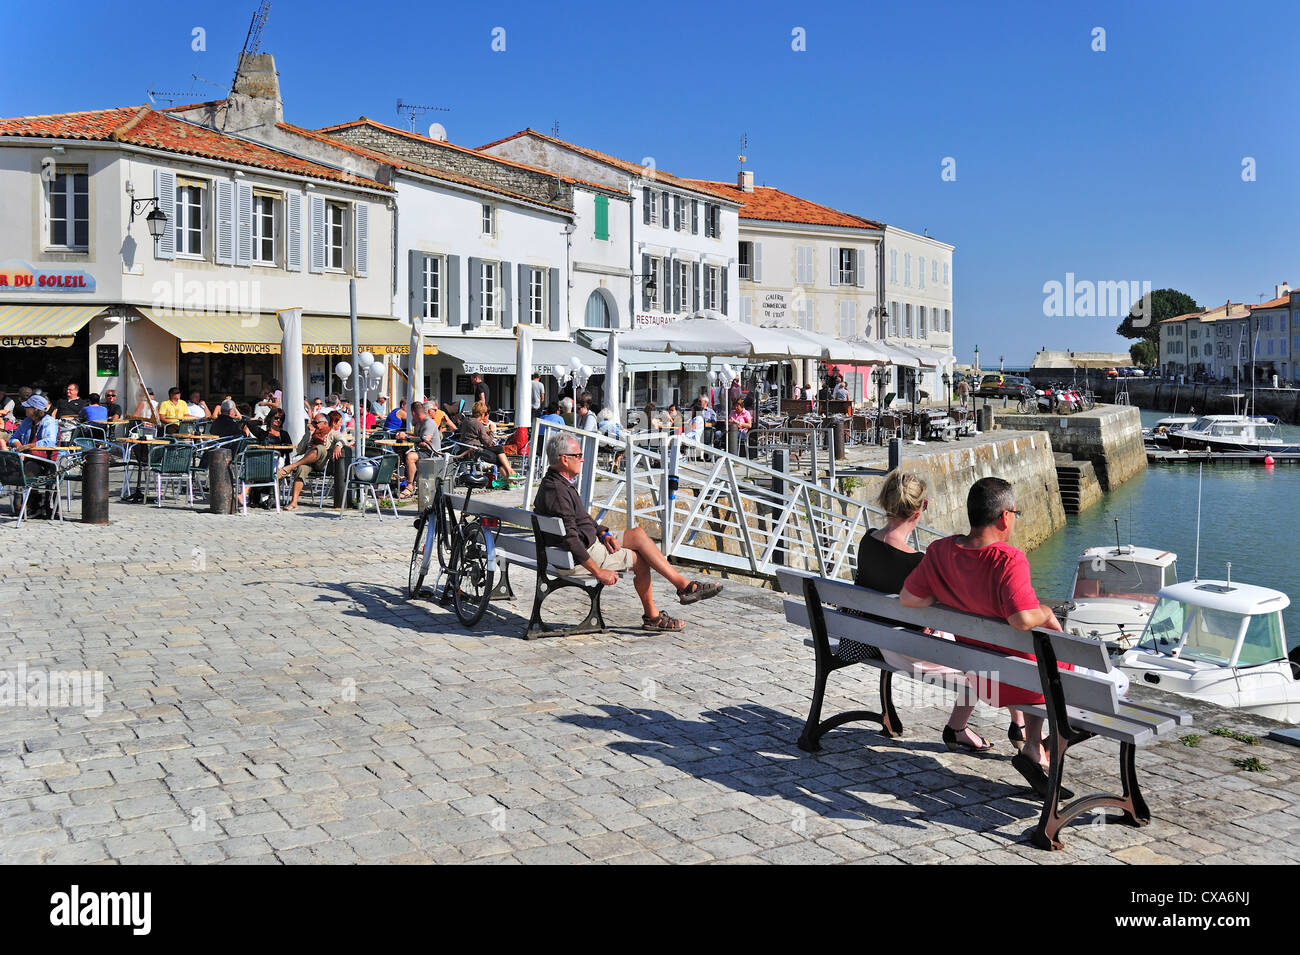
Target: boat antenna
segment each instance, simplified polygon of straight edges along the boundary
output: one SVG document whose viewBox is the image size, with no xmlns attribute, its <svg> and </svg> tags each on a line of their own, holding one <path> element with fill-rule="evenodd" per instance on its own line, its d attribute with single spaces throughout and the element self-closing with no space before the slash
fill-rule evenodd
<svg viewBox="0 0 1300 955">
<path fill-rule="evenodd" d="M 1199 555 L 1200 535 L 1201 497 L 1201 486 L 1203 482 L 1203 477 L 1204 463 L 1199 464 L 1198 487 L 1197 510 L 1196 540 L 1195 547 L 1194 572 L 1193 579 L 1194 582 L 1199 579 Z"/>
<path fill-rule="evenodd" d="M 1226 582 L 1227 586 L 1227 589 L 1231 590 L 1231 567 L 1232 565 L 1230 561 L 1226 562 L 1227 570 L 1227 578 Z"/>
<path fill-rule="evenodd" d="M 1116 552 L 1117 555 L 1121 553 L 1119 521 L 1117 516 L 1114 520 L 1117 547 Z"/>
</svg>

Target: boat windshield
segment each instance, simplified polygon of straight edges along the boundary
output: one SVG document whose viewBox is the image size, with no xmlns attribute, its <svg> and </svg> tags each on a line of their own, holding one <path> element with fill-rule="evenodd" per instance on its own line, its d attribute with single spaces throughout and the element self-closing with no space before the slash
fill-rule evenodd
<svg viewBox="0 0 1300 955">
<path fill-rule="evenodd" d="M 1202 607 L 1188 608 L 1194 615 L 1188 622 L 1184 644 L 1178 655 L 1183 659 L 1226 665 L 1231 661 L 1237 641 L 1246 618 L 1242 614 Z"/>
<path fill-rule="evenodd" d="M 1151 615 L 1139 646 L 1146 649 L 1164 653 L 1170 652 L 1181 640 L 1188 608 L 1180 601 L 1164 598 L 1159 600 Z"/>
<path fill-rule="evenodd" d="M 1141 563 L 1122 557 L 1093 557 L 1081 561 L 1077 571 L 1073 599 L 1080 600 L 1103 598 L 1134 600 L 1155 604 L 1156 594 L 1167 581 L 1164 569 L 1156 565 Z"/>
<path fill-rule="evenodd" d="M 1271 613 L 1254 615 L 1249 618 L 1244 640 L 1237 661 L 1237 666 L 1252 666 L 1284 659 L 1287 655 L 1284 633 L 1280 611 Z"/>
</svg>

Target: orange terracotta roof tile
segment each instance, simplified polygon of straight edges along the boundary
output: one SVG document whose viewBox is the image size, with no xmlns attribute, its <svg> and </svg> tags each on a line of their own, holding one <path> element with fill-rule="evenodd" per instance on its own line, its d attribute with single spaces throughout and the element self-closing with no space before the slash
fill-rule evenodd
<svg viewBox="0 0 1300 955">
<path fill-rule="evenodd" d="M 511 198 L 534 205 L 554 209 L 570 215 L 572 211 L 562 206 L 546 202 L 467 176 L 419 163 L 330 136 L 319 130 L 311 130 L 283 122 L 276 125 L 281 129 L 327 143 L 332 146 L 394 167 L 455 184 L 459 184 Z M 339 127 L 326 127 L 332 129 L 342 128 L 350 124 L 343 124 Z"/>
<path fill-rule="evenodd" d="M 93 141 L 110 141 L 173 153 L 211 159 L 284 173 L 392 192 L 392 187 L 367 178 L 334 169 L 173 117 L 148 106 L 138 106 L 61 114 L 0 119 L 0 137 L 30 137 Z"/>
<path fill-rule="evenodd" d="M 739 214 L 740 220 L 770 221 L 864 229 L 881 231 L 885 226 L 881 223 L 824 206 L 771 187 L 755 186 L 752 192 L 747 193 L 734 185 L 719 182 L 691 180 L 728 193 L 732 199 L 742 204 Z"/>
<path fill-rule="evenodd" d="M 1284 295 L 1272 300 L 1255 305 L 1246 305 L 1249 310 L 1274 308 L 1287 305 L 1290 299 L 1290 295 Z"/>
<path fill-rule="evenodd" d="M 545 141 L 615 167 L 634 176 L 644 176 L 645 167 L 596 150 L 570 143 L 529 128 L 479 147 L 478 153 L 500 144 L 525 136 L 532 136 Z M 696 180 L 682 179 L 657 168 L 653 172 L 653 178 L 667 184 L 729 201 L 736 201 L 722 190 L 718 189 L 715 185 Z"/>
</svg>

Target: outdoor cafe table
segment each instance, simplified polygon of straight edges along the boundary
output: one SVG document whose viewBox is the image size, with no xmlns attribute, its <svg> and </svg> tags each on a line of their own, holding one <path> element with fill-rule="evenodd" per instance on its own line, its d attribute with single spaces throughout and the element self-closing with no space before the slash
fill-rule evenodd
<svg viewBox="0 0 1300 955">
<path fill-rule="evenodd" d="M 201 433 L 179 433 L 173 436 L 178 439 L 189 440 L 218 440 L 221 436 L 213 434 Z"/>
<path fill-rule="evenodd" d="M 126 500 L 132 496 L 142 497 L 143 470 L 148 466 L 147 446 L 162 446 L 172 443 L 166 440 L 151 438 L 142 439 L 136 438 L 124 438 L 121 443 L 136 446 L 131 458 L 136 468 L 137 489 L 134 495 L 128 495 L 127 484 L 124 480 L 122 499 Z"/>
</svg>

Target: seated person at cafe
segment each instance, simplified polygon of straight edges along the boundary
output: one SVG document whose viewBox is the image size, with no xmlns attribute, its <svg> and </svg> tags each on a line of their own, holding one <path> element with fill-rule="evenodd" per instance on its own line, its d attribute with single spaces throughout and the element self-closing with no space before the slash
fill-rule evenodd
<svg viewBox="0 0 1300 955">
<path fill-rule="evenodd" d="M 194 390 L 191 394 L 187 406 L 188 415 L 196 419 L 203 419 L 213 417 L 212 411 L 202 398 L 200 391 Z"/>
<path fill-rule="evenodd" d="M 317 413 L 311 420 L 311 428 L 294 451 L 298 456 L 279 470 L 278 475 L 281 479 L 295 473 L 291 499 L 285 510 L 295 510 L 305 483 L 314 473 L 323 473 L 332 461 L 342 458 L 344 446 L 338 435 L 332 431 L 327 416 Z"/>
<path fill-rule="evenodd" d="M 672 567 L 652 539 L 639 526 L 629 529 L 621 542 L 604 526 L 595 523 L 573 483 L 581 472 L 583 456 L 579 442 L 570 433 L 556 433 L 547 440 L 546 449 L 549 470 L 539 483 L 533 506 L 536 513 L 562 518 L 565 529 L 564 537 L 544 535 L 548 545 L 561 548 L 571 553 L 577 566 L 571 571 L 555 570 L 560 576 L 591 575 L 608 587 L 617 583 L 619 571 L 633 571 L 633 586 L 643 606 L 643 629 L 656 631 L 677 631 L 684 628 L 685 622 L 672 617 L 656 608 L 651 587 L 651 571 L 657 573 L 674 587 L 681 603 L 688 604 L 715 596 L 723 588 L 720 583 L 688 580 Z"/>
<path fill-rule="evenodd" d="M 459 433 L 459 440 L 468 446 L 487 462 L 496 464 L 507 479 L 514 473 L 505 454 L 500 450 L 492 433 L 489 418 L 488 406 L 482 402 L 476 402 L 471 409 L 471 416 L 466 419 Z"/>
<path fill-rule="evenodd" d="M 597 417 L 591 410 L 591 396 L 584 392 L 579 395 L 576 402 L 575 417 L 575 426 L 581 430 L 592 431 L 597 430 Z"/>
<path fill-rule="evenodd" d="M 416 488 L 415 476 L 418 472 L 418 461 L 422 458 L 431 458 L 440 453 L 442 435 L 434 418 L 427 413 L 425 403 L 415 401 L 410 407 L 410 423 L 409 430 L 399 431 L 396 436 L 397 441 L 412 441 L 413 447 L 405 451 L 407 485 L 398 500 L 409 500 L 415 494 Z"/>
<path fill-rule="evenodd" d="M 235 402 L 229 398 L 221 403 L 218 417 L 212 423 L 210 433 L 224 439 L 246 435 L 248 431 L 243 420 L 239 418 Z"/>
<path fill-rule="evenodd" d="M 80 421 L 91 423 L 101 423 L 108 421 L 109 411 L 100 403 L 99 394 L 91 393 L 88 397 L 87 401 L 78 417 Z"/>
<path fill-rule="evenodd" d="M 102 394 L 102 402 L 107 411 L 107 420 L 111 422 L 123 419 L 123 406 L 117 402 L 118 395 L 115 389 L 109 389 Z"/>
<path fill-rule="evenodd" d="M 190 416 L 188 405 L 181 397 L 181 388 L 173 386 L 169 391 L 168 399 L 159 405 L 158 412 L 165 425 L 175 425 L 181 420 Z"/>
<path fill-rule="evenodd" d="M 394 431 L 401 430 L 405 424 L 407 415 L 406 408 L 406 398 L 399 401 L 398 405 L 389 412 L 386 417 L 384 423 L 385 430 Z"/>
<path fill-rule="evenodd" d="M 55 405 L 56 418 L 73 417 L 78 417 L 85 404 L 84 400 L 79 397 L 79 389 L 77 383 L 69 383 L 65 390 L 65 397 L 57 401 Z"/>
<path fill-rule="evenodd" d="M 21 404 L 26 410 L 27 417 L 11 435 L 7 448 L 0 444 L 0 450 L 11 450 L 26 454 L 39 454 L 51 457 L 52 452 L 43 454 L 40 449 L 58 446 L 58 420 L 49 414 L 50 404 L 44 396 L 34 394 Z M 40 491 L 34 494 L 30 510 L 31 517 L 46 518 L 53 516 L 53 501 L 48 491 Z M 25 473 L 34 476 L 54 466 L 26 459 L 23 463 Z"/>
</svg>

